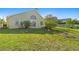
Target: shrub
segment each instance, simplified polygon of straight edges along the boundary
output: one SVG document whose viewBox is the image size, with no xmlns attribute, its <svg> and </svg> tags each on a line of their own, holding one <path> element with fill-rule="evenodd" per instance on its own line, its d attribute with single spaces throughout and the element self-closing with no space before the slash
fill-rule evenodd
<svg viewBox="0 0 79 59">
<path fill-rule="evenodd" d="M 45 18 L 45 28 L 49 29 L 50 30 L 57 26 L 58 21 L 57 23 L 57 17 L 51 15 L 47 15 Z"/>
<path fill-rule="evenodd" d="M 66 21 L 66 23 L 67 27 L 74 28 L 75 22 L 74 20 L 70 19 Z"/>
<path fill-rule="evenodd" d="M 24 28 L 29 28 L 31 23 L 29 22 L 31 21 L 23 21 L 22 23 L 21 21 L 21 26 Z"/>
<path fill-rule="evenodd" d="M 45 21 L 45 28 L 50 29 L 50 30 L 55 27 L 57 26 L 57 24 L 56 20 L 51 19 L 53 20 L 47 19 Z"/>
<path fill-rule="evenodd" d="M 8 27 L 7 26 L 7 22 L 3 21 L 2 25 L 3 23 L 3 29 L 7 29 Z"/>
</svg>

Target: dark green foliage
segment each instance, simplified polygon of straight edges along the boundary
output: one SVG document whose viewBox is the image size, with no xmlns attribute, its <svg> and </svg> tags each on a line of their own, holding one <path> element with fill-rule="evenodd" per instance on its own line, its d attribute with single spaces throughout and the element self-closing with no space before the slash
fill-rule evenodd
<svg viewBox="0 0 79 59">
<path fill-rule="evenodd" d="M 3 29 L 7 29 L 7 27 L 8 29 L 7 24 L 3 24 Z"/>
<path fill-rule="evenodd" d="M 57 20 L 58 24 L 64 24 L 66 23 L 61 20 Z"/>
<path fill-rule="evenodd" d="M 73 20 L 77 26 L 78 24 L 79 26 L 79 20 L 75 19 Z"/>
<path fill-rule="evenodd" d="M 45 19 L 45 28 L 50 29 L 50 30 L 55 27 L 57 26 L 57 18 L 50 16 L 51 17 L 47 16 Z"/>
</svg>

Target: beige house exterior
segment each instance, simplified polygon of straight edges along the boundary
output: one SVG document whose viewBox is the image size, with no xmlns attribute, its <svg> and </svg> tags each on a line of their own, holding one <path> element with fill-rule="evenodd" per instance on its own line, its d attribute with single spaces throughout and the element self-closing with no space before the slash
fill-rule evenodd
<svg viewBox="0 0 79 59">
<path fill-rule="evenodd" d="M 44 27 L 44 20 L 42 16 L 35 10 L 30 10 L 32 11 L 29 11 L 21 13 L 15 15 L 9 16 L 7 16 L 6 21 L 7 19 L 7 24 L 8 28 L 12 29 L 15 28 L 22 28 L 21 23 L 21 22 L 26 21 L 30 21 L 31 23 L 30 29 L 31 28 L 39 28 Z"/>
<path fill-rule="evenodd" d="M 0 24 L 0 28 L 3 28 L 3 24 Z"/>
</svg>

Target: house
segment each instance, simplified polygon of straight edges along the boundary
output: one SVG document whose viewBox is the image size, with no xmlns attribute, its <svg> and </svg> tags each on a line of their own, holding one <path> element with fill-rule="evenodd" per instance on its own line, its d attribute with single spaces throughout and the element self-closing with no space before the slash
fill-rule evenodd
<svg viewBox="0 0 79 59">
<path fill-rule="evenodd" d="M 0 29 L 3 28 L 3 24 L 0 24 Z"/>
<path fill-rule="evenodd" d="M 40 28 L 44 27 L 44 21 L 43 17 L 39 14 L 37 10 L 32 10 L 30 11 L 29 11 L 17 14 L 11 16 L 7 16 L 6 21 L 7 19 L 7 24 L 8 28 L 12 29 L 15 28 L 22 28 L 21 23 L 21 22 L 26 21 L 30 21 L 31 23 L 30 29 L 31 28 Z"/>
</svg>

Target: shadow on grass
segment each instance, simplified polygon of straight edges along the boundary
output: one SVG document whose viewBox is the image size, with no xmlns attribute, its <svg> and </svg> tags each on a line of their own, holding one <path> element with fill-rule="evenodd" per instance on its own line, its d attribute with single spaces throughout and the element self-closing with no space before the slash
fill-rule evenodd
<svg viewBox="0 0 79 59">
<path fill-rule="evenodd" d="M 0 29 L 0 34 L 50 34 L 57 33 L 61 33 L 62 31 L 55 30 L 49 31 L 48 30 L 43 28 L 39 28 L 35 29 L 36 28 L 32 28 L 28 29 Z"/>
</svg>

